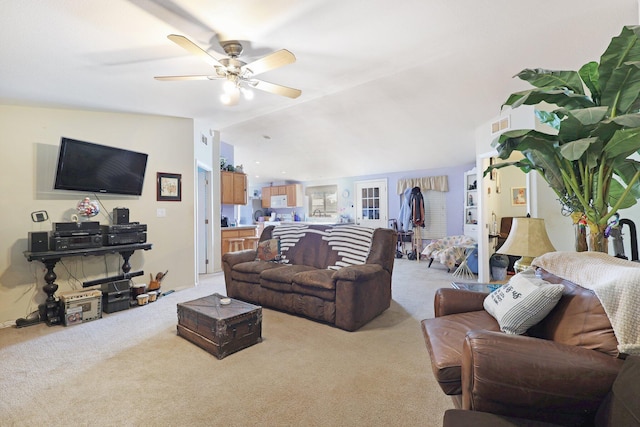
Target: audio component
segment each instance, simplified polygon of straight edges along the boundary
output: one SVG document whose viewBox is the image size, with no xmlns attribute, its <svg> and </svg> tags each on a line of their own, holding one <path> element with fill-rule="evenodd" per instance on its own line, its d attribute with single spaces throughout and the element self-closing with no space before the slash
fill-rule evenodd
<svg viewBox="0 0 640 427">
<path fill-rule="evenodd" d="M 85 288 L 97 285 L 102 285 L 106 283 L 127 279 L 128 280 L 133 277 L 141 276 L 144 275 L 144 271 L 137 271 L 135 272 L 130 272 L 125 275 L 124 274 L 88 281 L 83 282 L 83 288 Z"/>
<path fill-rule="evenodd" d="M 64 322 L 65 326 L 94 320 L 102 317 L 102 293 L 97 290 L 85 290 L 83 291 L 68 291 L 58 293 L 61 307 L 64 312 Z"/>
<path fill-rule="evenodd" d="M 130 280 L 126 279 L 108 283 L 102 286 L 102 307 L 104 312 L 109 313 L 115 312 L 127 309 L 129 309 L 130 303 Z"/>
<path fill-rule="evenodd" d="M 138 243 L 145 243 L 147 239 L 147 232 L 132 232 L 130 233 L 108 233 L 102 234 L 102 244 L 106 246 L 116 245 L 120 245 Z"/>
<path fill-rule="evenodd" d="M 45 252 L 49 250 L 49 236 L 48 232 L 28 232 L 28 250 L 32 252 Z"/>
<path fill-rule="evenodd" d="M 102 234 L 94 234 L 90 235 L 80 235 L 64 237 L 50 236 L 49 243 L 50 250 L 57 251 L 73 249 L 82 249 L 99 247 L 103 245 Z"/>
<path fill-rule="evenodd" d="M 129 209 L 127 208 L 114 208 L 113 211 L 112 220 L 113 224 L 129 224 Z"/>
<path fill-rule="evenodd" d="M 101 227 L 101 232 L 104 234 L 130 233 L 133 232 L 147 232 L 147 225 L 136 222 L 133 223 L 125 224 L 103 225 Z"/>
<path fill-rule="evenodd" d="M 87 235 L 100 234 L 100 226 L 99 222 L 95 221 L 88 221 L 86 222 L 59 222 L 53 223 L 53 233 L 54 237 L 80 236 Z"/>
</svg>

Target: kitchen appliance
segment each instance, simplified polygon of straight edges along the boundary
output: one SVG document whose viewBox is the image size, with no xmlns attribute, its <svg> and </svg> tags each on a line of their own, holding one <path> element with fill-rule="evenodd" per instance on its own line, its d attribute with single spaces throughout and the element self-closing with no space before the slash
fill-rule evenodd
<svg viewBox="0 0 640 427">
<path fill-rule="evenodd" d="M 287 195 L 275 195 L 271 196 L 271 202 L 270 204 L 271 208 L 286 208 L 287 206 Z"/>
<path fill-rule="evenodd" d="M 221 219 L 221 227 L 228 227 L 228 218 L 226 216 L 222 216 Z"/>
</svg>

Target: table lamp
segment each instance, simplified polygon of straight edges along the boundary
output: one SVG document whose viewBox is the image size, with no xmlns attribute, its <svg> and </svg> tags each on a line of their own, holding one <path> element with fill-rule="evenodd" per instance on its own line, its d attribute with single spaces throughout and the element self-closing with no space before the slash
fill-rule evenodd
<svg viewBox="0 0 640 427">
<path fill-rule="evenodd" d="M 498 253 L 522 257 L 514 263 L 514 269 L 516 273 L 522 272 L 531 266 L 533 258 L 556 250 L 551 243 L 545 228 L 544 220 L 540 218 L 514 218 L 511 230 L 505 242 L 496 253 Z"/>
</svg>

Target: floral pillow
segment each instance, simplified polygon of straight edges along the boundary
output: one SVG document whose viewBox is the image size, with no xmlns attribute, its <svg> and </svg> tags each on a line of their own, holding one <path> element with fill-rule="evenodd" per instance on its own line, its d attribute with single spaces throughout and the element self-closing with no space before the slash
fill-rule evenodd
<svg viewBox="0 0 640 427">
<path fill-rule="evenodd" d="M 509 334 L 523 334 L 532 326 L 541 321 L 556 306 L 562 295 L 564 288 L 563 284 L 552 284 L 537 277 L 533 269 L 529 269 L 512 277 L 508 283 L 492 292 L 484 299 L 484 309 L 497 320 L 502 331 Z"/>
<path fill-rule="evenodd" d="M 259 243 L 257 250 L 257 259 L 264 261 L 276 261 L 280 259 L 281 253 L 280 239 L 269 239 Z"/>
</svg>

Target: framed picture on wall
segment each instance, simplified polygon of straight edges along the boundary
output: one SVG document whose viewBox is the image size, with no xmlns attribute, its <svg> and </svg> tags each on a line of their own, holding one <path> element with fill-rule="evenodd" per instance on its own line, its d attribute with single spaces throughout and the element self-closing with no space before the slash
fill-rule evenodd
<svg viewBox="0 0 640 427">
<path fill-rule="evenodd" d="M 526 187 L 511 187 L 511 202 L 512 206 L 526 206 L 527 202 L 527 196 Z"/>
<path fill-rule="evenodd" d="M 157 175 L 157 201 L 181 201 L 181 174 L 158 172 Z"/>
</svg>

